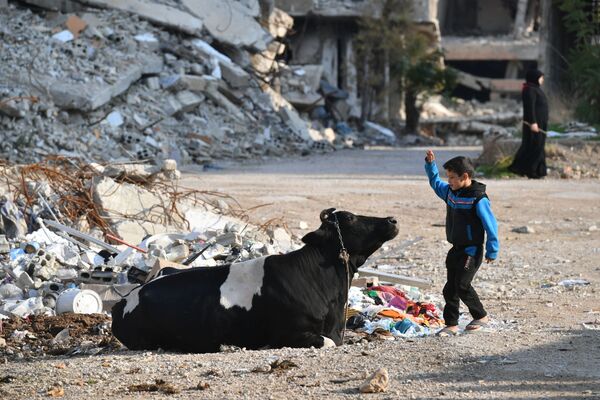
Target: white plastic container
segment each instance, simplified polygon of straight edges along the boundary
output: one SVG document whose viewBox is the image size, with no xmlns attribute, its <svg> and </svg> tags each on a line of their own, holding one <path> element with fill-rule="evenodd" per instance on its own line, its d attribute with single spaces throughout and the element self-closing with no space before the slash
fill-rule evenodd
<svg viewBox="0 0 600 400">
<path fill-rule="evenodd" d="M 64 291 L 59 295 L 56 301 L 56 313 L 59 314 L 70 312 L 81 314 L 101 313 L 103 308 L 100 296 L 94 291 L 86 289 L 82 290 L 76 288 L 72 288 Z"/>
</svg>

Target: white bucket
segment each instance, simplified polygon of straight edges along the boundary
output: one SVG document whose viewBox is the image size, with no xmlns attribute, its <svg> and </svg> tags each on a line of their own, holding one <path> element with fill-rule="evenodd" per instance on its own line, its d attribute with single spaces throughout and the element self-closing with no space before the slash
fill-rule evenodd
<svg viewBox="0 0 600 400">
<path fill-rule="evenodd" d="M 64 291 L 60 294 L 56 301 L 56 313 L 59 314 L 70 312 L 81 314 L 101 313 L 103 308 L 102 305 L 102 301 L 99 295 L 94 291 L 86 289 L 82 290 L 76 288 L 72 288 Z"/>
</svg>

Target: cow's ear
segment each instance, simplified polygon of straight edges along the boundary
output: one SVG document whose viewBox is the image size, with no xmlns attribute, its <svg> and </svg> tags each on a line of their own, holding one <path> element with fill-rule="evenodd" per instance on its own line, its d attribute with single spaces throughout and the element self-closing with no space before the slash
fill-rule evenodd
<svg viewBox="0 0 600 400">
<path fill-rule="evenodd" d="M 303 236 L 301 240 L 306 244 L 315 246 L 319 246 L 321 244 L 326 240 L 327 234 L 323 228 L 322 227 L 314 231 L 309 233 Z"/>
</svg>

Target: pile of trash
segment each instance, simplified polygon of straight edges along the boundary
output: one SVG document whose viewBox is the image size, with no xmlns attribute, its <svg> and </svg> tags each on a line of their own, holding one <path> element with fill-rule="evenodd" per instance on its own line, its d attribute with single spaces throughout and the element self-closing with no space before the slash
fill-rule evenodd
<svg viewBox="0 0 600 400">
<path fill-rule="evenodd" d="M 119 5 L 98 1 L 100 9 L 87 6 L 90 2 L 57 2 L 48 1 L 38 6 L 61 10 L 68 3 L 79 11 L 66 13 L 42 10 L 14 2 L 0 6 L 0 50 L 3 61 L 0 71 L 0 127 L 6 140 L 1 144 L 0 155 L 10 162 L 36 162 L 49 154 L 83 158 L 87 161 L 139 160 L 172 158 L 181 163 L 209 164 L 213 160 L 255 158 L 331 150 L 354 144 L 331 131 L 325 133 L 312 127 L 281 94 L 270 88 L 264 74 L 260 74 L 252 61 L 266 51 L 265 44 L 249 46 L 229 38 L 213 37 L 209 21 L 198 22 L 198 29 L 191 29 L 184 23 L 188 14 L 167 5 L 157 3 L 147 5 L 158 12 L 148 15 L 132 6 L 131 12 L 111 8 Z M 258 24 L 254 15 L 243 21 L 257 31 L 256 37 L 276 38 Z M 289 16 L 286 25 L 272 26 L 275 35 L 285 35 L 293 22 Z M 173 20 L 168 12 L 181 12 Z M 228 50 L 228 56 L 213 46 Z M 273 10 L 274 15 L 281 15 L 280 10 Z M 220 8 L 219 3 L 207 6 Z"/>
<path fill-rule="evenodd" d="M 365 288 L 351 287 L 349 295 L 349 305 L 347 327 L 356 331 L 371 335 L 377 334 L 381 337 L 420 337 L 430 335 L 445 325 L 435 304 L 436 299 L 422 295 L 416 287 L 398 286 L 373 286 Z"/>
</svg>

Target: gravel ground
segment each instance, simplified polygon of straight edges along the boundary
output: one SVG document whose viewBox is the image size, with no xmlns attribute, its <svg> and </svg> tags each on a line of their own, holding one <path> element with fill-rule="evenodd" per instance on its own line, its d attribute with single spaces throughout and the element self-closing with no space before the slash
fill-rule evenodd
<svg viewBox="0 0 600 400">
<path fill-rule="evenodd" d="M 83 355 L 7 358 L 0 365 L 0 398 L 15 399 L 45 398 L 51 396 L 76 399 L 127 398 L 286 399 L 326 398 L 421 399 L 581 399 L 600 398 L 600 205 L 600 186 L 597 180 L 481 180 L 488 185 L 488 193 L 500 225 L 501 253 L 496 263 L 482 267 L 474 283 L 494 322 L 492 330 L 453 337 L 367 341 L 349 334 L 349 344 L 331 350 L 291 349 L 252 351 L 237 350 L 212 354 L 179 354 L 159 352 L 134 352 L 110 347 L 94 355 Z M 246 209 L 260 205 L 249 214 L 255 223 L 281 217 L 297 236 L 309 231 L 298 228 L 301 221 L 316 229 L 320 210 L 333 206 L 366 215 L 397 216 L 401 228 L 397 238 L 371 257 L 372 264 L 394 264 L 401 274 L 430 279 L 433 287 L 427 292 L 440 295 L 445 279 L 444 257 L 449 246 L 443 239 L 444 206 L 428 186 L 422 169 L 423 149 L 344 151 L 322 156 L 274 162 L 259 165 L 229 166 L 223 170 L 204 173 L 187 172 L 183 184 L 200 189 L 218 190 L 235 197 Z M 390 378 L 386 393 L 360 394 L 358 388 L 368 375 L 380 367 L 386 367 Z M 437 149 L 438 165 L 455 154 L 476 155 L 478 149 Z M 557 284 L 565 279 L 584 279 L 590 284 L 570 287 Z M 535 232 L 521 235 L 511 229 L 527 225 Z"/>
</svg>

